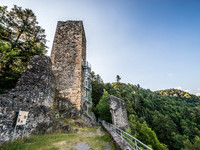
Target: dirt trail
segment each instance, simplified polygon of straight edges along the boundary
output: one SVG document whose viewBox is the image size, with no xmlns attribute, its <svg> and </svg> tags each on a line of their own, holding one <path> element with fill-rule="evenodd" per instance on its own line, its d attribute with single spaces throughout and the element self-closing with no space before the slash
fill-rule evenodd
<svg viewBox="0 0 200 150">
<path fill-rule="evenodd" d="M 101 131 L 101 125 L 97 130 L 97 135 L 102 136 L 105 134 Z"/>
</svg>

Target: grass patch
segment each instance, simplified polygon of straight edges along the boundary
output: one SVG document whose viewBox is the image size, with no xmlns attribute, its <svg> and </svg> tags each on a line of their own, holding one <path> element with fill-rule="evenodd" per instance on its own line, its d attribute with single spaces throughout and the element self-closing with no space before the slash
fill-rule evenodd
<svg viewBox="0 0 200 150">
<path fill-rule="evenodd" d="M 102 130 L 100 131 L 104 134 L 98 136 L 97 131 L 98 127 L 90 127 L 92 128 L 86 127 L 78 127 L 79 132 L 75 133 L 70 133 L 58 134 L 60 133 L 55 134 L 51 134 L 35 135 L 28 138 L 24 138 L 24 140 L 17 139 L 12 143 L 10 142 L 0 147 L 0 150 L 60 150 L 71 149 L 71 150 L 75 149 L 76 144 L 81 143 L 85 143 L 89 145 L 92 150 L 104 150 L 105 148 L 105 143 L 107 142 L 111 145 L 112 149 L 113 150 L 115 149 L 109 135 Z"/>
<path fill-rule="evenodd" d="M 6 144 L 1 147 L 0 146 L 0 150 L 30 150 L 43 149 L 47 149 L 56 150 L 57 148 L 51 144 L 53 143 L 65 140 L 69 140 L 77 138 L 75 134 L 45 134 L 43 135 L 35 135 L 28 138 L 24 138 L 24 140 L 18 139 L 16 140 L 12 143 L 10 142 Z"/>
</svg>

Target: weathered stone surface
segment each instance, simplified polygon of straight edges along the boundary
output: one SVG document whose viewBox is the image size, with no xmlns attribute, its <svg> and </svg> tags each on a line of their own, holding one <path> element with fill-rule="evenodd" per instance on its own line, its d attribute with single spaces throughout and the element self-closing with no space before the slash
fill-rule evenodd
<svg viewBox="0 0 200 150">
<path fill-rule="evenodd" d="M 80 117 L 80 115 L 79 111 L 76 107 L 76 106 L 66 99 L 62 98 L 61 98 L 56 95 L 55 102 L 54 111 L 56 119 L 57 118 L 69 118 L 76 119 Z"/>
<path fill-rule="evenodd" d="M 123 100 L 112 95 L 111 95 L 108 101 L 109 103 L 111 113 L 112 121 L 113 124 L 122 129 L 124 129 L 129 128 L 127 114 L 125 103 Z"/>
<path fill-rule="evenodd" d="M 79 110 L 81 110 L 82 101 L 83 93 L 83 88 L 84 72 L 82 67 L 82 63 L 86 60 L 86 42 L 84 30 L 82 21 L 69 21 L 63 22 L 59 21 L 57 25 L 57 27 L 54 39 L 53 46 L 51 54 L 52 66 L 53 73 L 55 77 L 57 93 L 57 98 L 61 100 L 62 105 L 69 105 L 65 102 L 70 101 Z"/>
<path fill-rule="evenodd" d="M 52 117 L 51 109 L 50 109 L 53 105 L 53 101 L 55 94 L 54 90 L 55 90 L 54 78 L 53 74 L 51 70 L 51 61 L 49 57 L 45 56 L 34 56 L 28 66 L 26 70 L 22 75 L 17 84 L 15 88 L 11 90 L 6 94 L 0 95 L 0 144 L 11 139 L 13 132 L 14 126 L 16 122 L 16 118 L 19 110 L 29 111 L 26 130 L 25 135 L 29 135 L 34 132 L 44 131 L 50 126 L 55 123 Z M 19 128 L 21 127 L 17 128 L 17 133 L 16 135 L 18 138 L 21 134 Z"/>
<path fill-rule="evenodd" d="M 84 114 L 83 115 L 82 113 L 81 118 L 87 125 L 87 126 L 91 127 L 97 125 L 96 122 L 96 120 L 94 120 L 95 118 L 91 116 Z"/>
</svg>

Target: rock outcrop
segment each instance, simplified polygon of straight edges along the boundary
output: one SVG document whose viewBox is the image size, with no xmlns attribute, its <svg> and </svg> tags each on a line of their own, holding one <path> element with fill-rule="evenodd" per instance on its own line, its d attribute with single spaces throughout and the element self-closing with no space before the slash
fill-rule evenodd
<svg viewBox="0 0 200 150">
<path fill-rule="evenodd" d="M 21 77 L 17 83 L 16 87 L 5 94 L 0 95 L 0 143 L 6 142 L 12 138 L 14 126 L 16 122 L 16 118 L 18 113 L 20 109 L 25 111 L 29 111 L 27 122 L 27 126 L 25 131 L 25 135 L 29 135 L 34 132 L 39 132 L 44 131 L 53 124 L 55 123 L 52 115 L 51 108 L 53 107 L 53 103 L 55 95 L 55 82 L 54 77 L 51 70 L 51 61 L 49 57 L 45 56 L 34 56 L 30 62 L 26 70 Z M 18 127 L 17 129 L 16 137 L 22 136 Z"/>
<path fill-rule="evenodd" d="M 111 95 L 108 101 L 109 103 L 110 110 L 112 119 L 112 123 L 118 127 L 124 130 L 124 129 L 129 128 L 127 114 L 125 103 L 123 100 L 112 95 Z"/>
</svg>

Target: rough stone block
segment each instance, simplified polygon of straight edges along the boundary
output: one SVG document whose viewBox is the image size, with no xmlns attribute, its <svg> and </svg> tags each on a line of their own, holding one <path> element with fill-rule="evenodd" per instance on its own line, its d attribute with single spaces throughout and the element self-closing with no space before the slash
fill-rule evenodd
<svg viewBox="0 0 200 150">
<path fill-rule="evenodd" d="M 110 112 L 111 110 L 112 123 L 118 127 L 122 129 L 124 129 L 129 128 L 127 114 L 125 103 L 123 100 L 112 95 L 111 95 L 108 101 L 109 102 Z"/>
<path fill-rule="evenodd" d="M 0 95 L 0 144 L 4 143 L 12 138 L 14 126 L 16 122 L 17 116 L 19 110 L 29 111 L 27 122 L 27 126 L 25 131 L 25 135 L 29 135 L 34 132 L 38 132 L 49 127 L 49 126 L 53 121 L 51 110 L 50 108 L 53 106 L 53 102 L 55 94 L 55 89 L 54 78 L 53 74 L 51 70 L 51 61 L 49 57 L 45 56 L 34 56 L 28 66 L 26 70 L 18 81 L 16 87 L 5 94 Z M 20 127 L 17 127 L 16 137 L 21 137 L 21 132 Z"/>
</svg>

